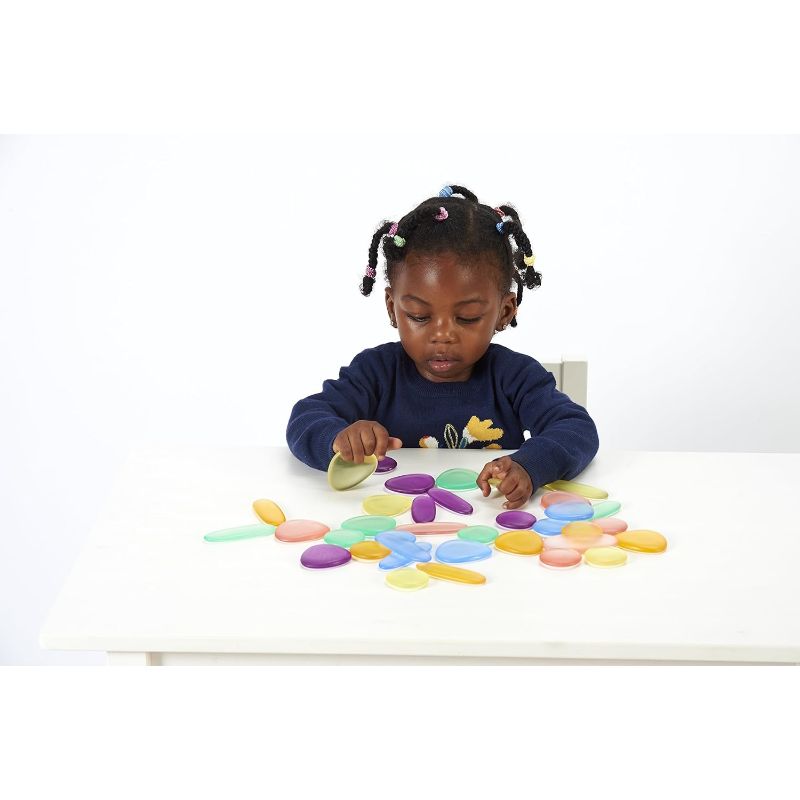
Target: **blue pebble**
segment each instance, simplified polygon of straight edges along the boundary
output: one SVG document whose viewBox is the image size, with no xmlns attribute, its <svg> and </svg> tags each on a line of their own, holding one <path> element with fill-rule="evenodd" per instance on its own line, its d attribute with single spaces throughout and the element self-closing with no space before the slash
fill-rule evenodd
<svg viewBox="0 0 800 800">
<path fill-rule="evenodd" d="M 437 561 L 444 563 L 450 563 L 455 564 L 483 560 L 492 556 L 492 549 L 482 543 L 458 539 L 445 541 L 436 548 L 435 555 Z"/>
<path fill-rule="evenodd" d="M 561 534 L 562 528 L 567 524 L 567 520 L 557 520 L 546 518 L 537 521 L 533 526 L 533 530 L 541 535 L 548 536 L 558 535 Z"/>
<path fill-rule="evenodd" d="M 556 503 L 549 506 L 545 509 L 545 515 L 551 519 L 568 522 L 573 521 L 587 520 L 592 518 L 594 514 L 594 507 L 587 503 L 575 502 L 568 502 L 564 503 Z"/>
</svg>

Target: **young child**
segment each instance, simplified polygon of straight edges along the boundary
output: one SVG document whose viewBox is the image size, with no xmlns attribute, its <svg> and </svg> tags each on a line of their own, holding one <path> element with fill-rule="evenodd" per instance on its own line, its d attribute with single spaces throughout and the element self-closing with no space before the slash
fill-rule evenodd
<svg viewBox="0 0 800 800">
<path fill-rule="evenodd" d="M 477 481 L 485 497 L 492 491 L 487 479 L 496 477 L 509 510 L 525 505 L 535 490 L 547 482 L 575 477 L 589 464 L 599 448 L 596 426 L 586 411 L 555 388 L 555 378 L 534 359 L 492 342 L 494 336 L 515 322 L 524 287 L 532 289 L 541 285 L 529 239 L 513 206 L 494 208 L 480 203 L 473 193 L 461 186 L 445 186 L 437 197 L 426 200 L 396 223 L 386 222 L 374 233 L 361 292 L 368 297 L 374 285 L 380 240 L 386 261 L 386 305 L 391 325 L 399 330 L 400 340 L 361 351 L 336 379 L 324 381 L 322 391 L 294 404 L 287 430 L 287 442 L 293 454 L 310 466 L 324 471 L 336 451 L 348 460 L 360 463 L 373 452 L 378 458 L 400 446 L 487 449 L 517 449 L 514 454 L 487 461 Z"/>
</svg>

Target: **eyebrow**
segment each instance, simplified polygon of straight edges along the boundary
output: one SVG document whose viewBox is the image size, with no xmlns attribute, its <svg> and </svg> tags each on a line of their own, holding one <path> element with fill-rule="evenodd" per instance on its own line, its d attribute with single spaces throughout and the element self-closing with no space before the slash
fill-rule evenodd
<svg viewBox="0 0 800 800">
<path fill-rule="evenodd" d="M 489 305 L 488 301 L 481 298 L 472 298 L 460 301 L 455 304 L 457 306 L 468 304 L 476 303 L 484 305 Z M 428 306 L 431 305 L 428 301 L 413 295 L 404 295 L 401 300 L 412 300 Z"/>
</svg>

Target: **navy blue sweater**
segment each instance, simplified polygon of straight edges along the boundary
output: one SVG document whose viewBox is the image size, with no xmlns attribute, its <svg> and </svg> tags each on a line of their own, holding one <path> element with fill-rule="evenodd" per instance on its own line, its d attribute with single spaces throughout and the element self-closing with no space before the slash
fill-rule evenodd
<svg viewBox="0 0 800 800">
<path fill-rule="evenodd" d="M 474 366 L 470 379 L 462 382 L 432 382 L 421 376 L 399 342 L 392 342 L 362 351 L 340 372 L 338 380 L 324 380 L 322 391 L 294 404 L 287 429 L 287 441 L 292 453 L 307 465 L 325 471 L 333 455 L 332 444 L 339 432 L 357 420 L 375 420 L 384 426 L 390 435 L 401 439 L 404 447 L 488 448 L 486 461 L 493 459 L 495 449 L 517 449 L 511 458 L 527 469 L 535 489 L 548 482 L 575 477 L 588 465 L 598 450 L 597 428 L 585 409 L 556 389 L 554 377 L 537 360 L 494 343 Z M 532 434 L 526 441 L 522 431 Z"/>
</svg>

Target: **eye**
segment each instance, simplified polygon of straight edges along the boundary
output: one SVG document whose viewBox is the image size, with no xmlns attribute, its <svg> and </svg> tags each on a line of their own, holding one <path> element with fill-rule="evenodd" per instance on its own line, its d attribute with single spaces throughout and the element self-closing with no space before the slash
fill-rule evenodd
<svg viewBox="0 0 800 800">
<path fill-rule="evenodd" d="M 458 322 L 462 324 L 473 324 L 479 322 L 483 318 L 479 317 L 474 318 L 458 318 Z"/>
<path fill-rule="evenodd" d="M 425 323 L 428 319 L 428 317 L 420 316 L 416 316 L 406 312 L 406 316 L 413 321 L 420 323 Z"/>
</svg>

